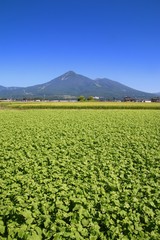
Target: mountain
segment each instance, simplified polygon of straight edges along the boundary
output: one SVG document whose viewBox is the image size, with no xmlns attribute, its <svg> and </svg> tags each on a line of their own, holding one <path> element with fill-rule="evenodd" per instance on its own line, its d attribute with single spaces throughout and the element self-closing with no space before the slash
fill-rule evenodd
<svg viewBox="0 0 160 240">
<path fill-rule="evenodd" d="M 0 85 L 0 91 L 2 91 L 6 89 L 5 87 Z"/>
<path fill-rule="evenodd" d="M 143 99 L 149 99 L 156 96 L 154 95 L 156 94 L 148 93 L 136 90 L 120 83 L 106 78 L 100 78 L 94 80 L 84 76 L 76 73 L 72 71 L 70 71 L 50 81 L 43 84 L 36 85 L 27 87 L 8 87 L 0 86 L 0 98 L 4 98 L 21 99 L 25 98 L 30 99 L 36 98 L 47 99 L 67 99 L 76 98 L 81 95 L 86 97 L 91 96 L 95 96 L 111 100 L 116 99 L 122 99 L 127 96 L 132 98 Z"/>
</svg>

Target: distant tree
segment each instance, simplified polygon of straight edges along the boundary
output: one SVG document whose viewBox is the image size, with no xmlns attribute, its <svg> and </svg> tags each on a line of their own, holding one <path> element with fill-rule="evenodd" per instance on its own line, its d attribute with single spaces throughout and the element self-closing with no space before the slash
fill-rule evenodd
<svg viewBox="0 0 160 240">
<path fill-rule="evenodd" d="M 86 99 L 89 101 L 93 101 L 94 100 L 93 96 L 90 96 Z"/>
<path fill-rule="evenodd" d="M 77 98 L 79 99 L 77 100 L 81 102 L 86 100 L 84 96 L 80 96 Z"/>
</svg>

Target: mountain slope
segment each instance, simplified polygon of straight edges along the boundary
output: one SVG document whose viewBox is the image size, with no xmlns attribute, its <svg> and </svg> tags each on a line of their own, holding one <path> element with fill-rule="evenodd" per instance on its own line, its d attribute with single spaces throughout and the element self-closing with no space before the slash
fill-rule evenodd
<svg viewBox="0 0 160 240">
<path fill-rule="evenodd" d="M 142 91 L 136 90 L 118 82 L 108 79 L 104 78 L 102 79 L 98 79 L 97 78 L 96 83 L 101 86 L 104 96 L 107 91 L 107 97 L 111 98 L 113 97 L 117 99 L 121 99 L 125 97 L 126 96 L 128 96 L 132 98 L 145 99 L 150 98 L 154 95 L 153 94 L 144 92 Z"/>
<path fill-rule="evenodd" d="M 0 92 L 6 89 L 5 87 L 0 85 Z"/>
<path fill-rule="evenodd" d="M 17 87 L 13 88 L 6 88 L 0 85 L 0 98 L 15 98 L 19 99 L 26 98 L 36 98 L 55 99 L 72 98 L 76 98 L 81 95 L 83 95 L 86 97 L 91 96 L 95 96 L 102 97 L 106 99 L 122 99 L 127 96 L 134 98 L 149 99 L 155 96 L 154 94 L 142 92 L 131 88 L 120 83 L 106 78 L 93 80 L 89 78 L 71 71 L 70 71 L 46 83 L 28 87 L 24 88 Z"/>
</svg>

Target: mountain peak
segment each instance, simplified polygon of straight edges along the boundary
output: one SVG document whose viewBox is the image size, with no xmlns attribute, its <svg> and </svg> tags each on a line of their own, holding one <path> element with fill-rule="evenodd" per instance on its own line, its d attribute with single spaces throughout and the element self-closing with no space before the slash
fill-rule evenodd
<svg viewBox="0 0 160 240">
<path fill-rule="evenodd" d="M 73 71 L 69 71 L 67 72 L 61 76 L 61 80 L 65 80 L 72 76 L 76 75 L 77 74 Z"/>
<path fill-rule="evenodd" d="M 72 74 L 70 75 L 75 74 L 77 74 L 73 71 L 71 70 L 65 73 L 66 74 Z"/>
</svg>

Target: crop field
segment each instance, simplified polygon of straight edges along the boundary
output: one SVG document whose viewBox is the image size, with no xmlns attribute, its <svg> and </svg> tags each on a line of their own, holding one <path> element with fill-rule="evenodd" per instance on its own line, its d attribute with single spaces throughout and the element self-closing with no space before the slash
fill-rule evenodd
<svg viewBox="0 0 160 240">
<path fill-rule="evenodd" d="M 89 102 L 90 101 L 84 102 L 51 102 L 47 101 L 37 102 L 36 101 L 20 102 L 14 101 L 16 102 L 6 102 L 0 101 L 0 109 L 18 109 L 22 110 L 29 109 L 107 109 L 105 110 L 112 109 L 148 109 L 152 110 L 152 109 L 156 110 L 160 110 L 160 103 L 158 102 L 132 102 L 95 102 L 97 101 Z"/>
<path fill-rule="evenodd" d="M 0 240 L 46 240 L 55 239 L 59 240 L 68 239 L 81 240 L 85 239 L 94 240 L 126 239 L 135 240 L 160 240 L 160 129 L 160 110 L 87 110 L 81 109 L 73 110 L 61 109 L 47 110 L 0 110 L 0 117 Z"/>
</svg>

